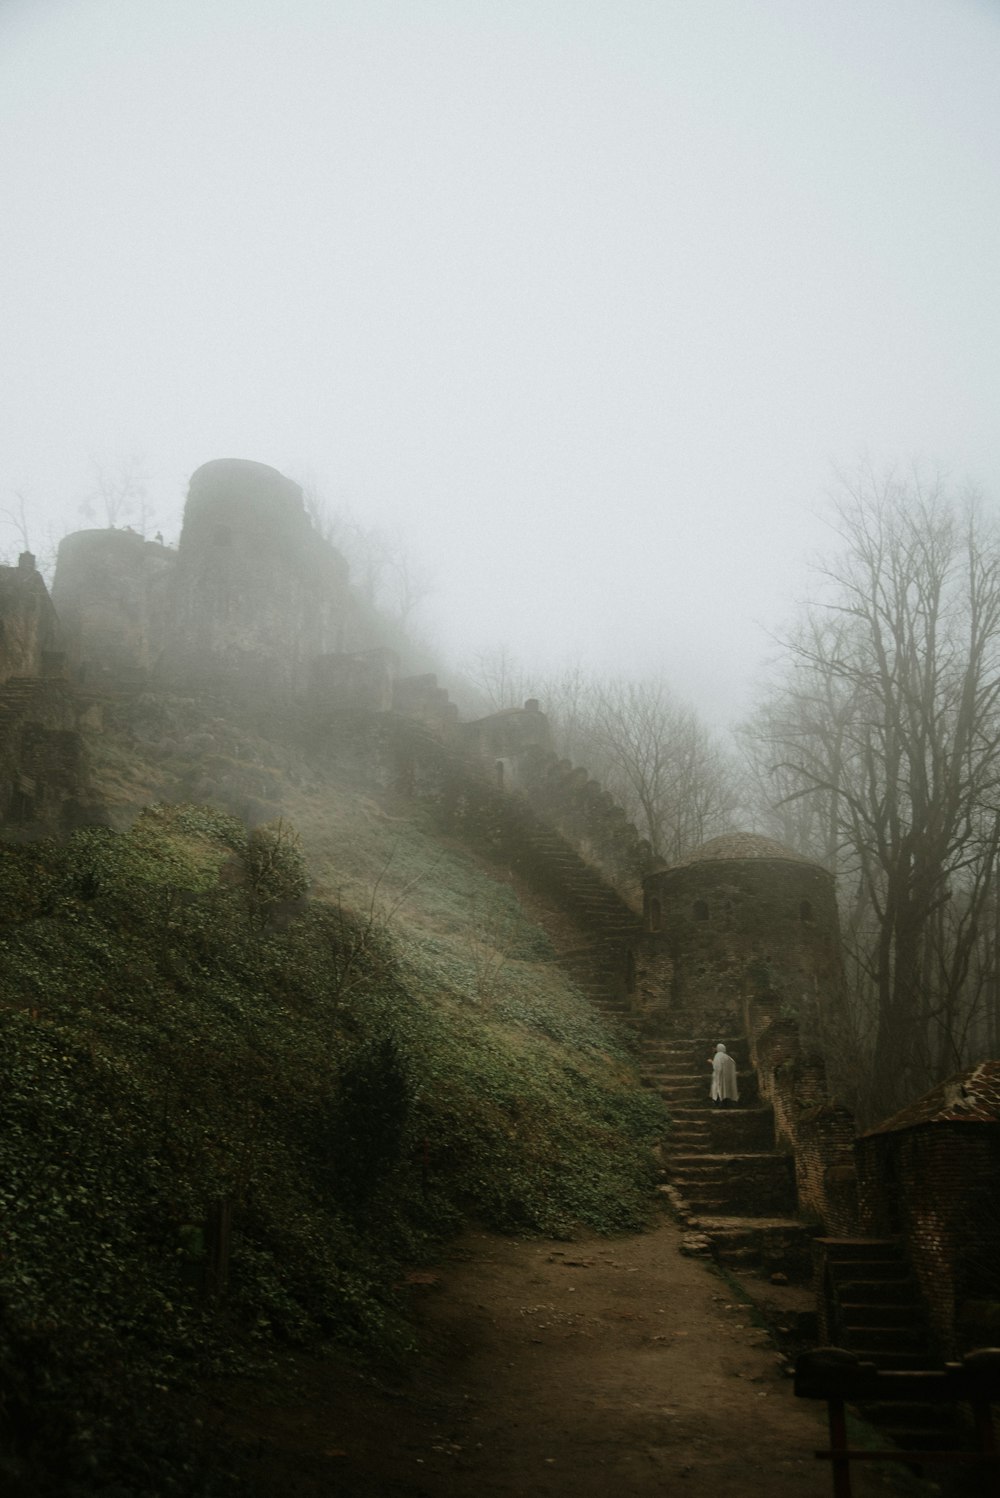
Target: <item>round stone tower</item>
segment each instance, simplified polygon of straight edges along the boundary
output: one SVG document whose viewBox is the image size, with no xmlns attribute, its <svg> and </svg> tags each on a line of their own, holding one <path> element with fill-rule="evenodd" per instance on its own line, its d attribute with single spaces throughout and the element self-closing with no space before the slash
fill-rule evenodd
<svg viewBox="0 0 1000 1498">
<path fill-rule="evenodd" d="M 148 542 L 133 531 L 107 528 L 85 530 L 65 536 L 59 547 L 51 597 L 59 620 L 59 638 L 72 679 L 83 686 L 121 685 L 123 681 L 141 679 L 156 663 L 161 645 L 175 552 L 155 542 Z"/>
<path fill-rule="evenodd" d="M 818 1005 L 838 1005 L 841 986 L 841 956 L 839 926 L 833 878 L 822 866 L 767 838 L 742 832 L 713 839 L 677 864 L 647 876 L 644 882 L 645 928 L 667 954 L 671 1008 L 712 1009 L 722 1003 L 735 1009 L 742 995 L 770 994 L 811 1031 Z"/>
<path fill-rule="evenodd" d="M 174 585 L 171 636 L 164 658 L 166 676 L 195 685 L 243 687 L 253 692 L 283 695 L 306 688 L 312 658 L 341 648 L 348 579 L 346 561 L 315 530 L 306 513 L 300 487 L 270 466 L 245 460 L 227 459 L 207 462 L 192 475 L 185 510 Z"/>
</svg>

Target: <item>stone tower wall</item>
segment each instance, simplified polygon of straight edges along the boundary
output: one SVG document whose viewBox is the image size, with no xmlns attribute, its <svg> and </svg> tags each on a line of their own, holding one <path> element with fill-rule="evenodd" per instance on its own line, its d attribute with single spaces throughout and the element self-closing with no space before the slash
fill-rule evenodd
<svg viewBox="0 0 1000 1498">
<path fill-rule="evenodd" d="M 95 529 L 70 534 L 60 544 L 53 587 L 53 601 L 59 621 L 59 637 L 72 680 L 89 688 L 150 672 L 157 665 L 167 627 L 171 581 L 177 555 L 170 549 L 127 530 Z"/>
<path fill-rule="evenodd" d="M 306 513 L 300 487 L 267 465 L 237 460 L 218 460 L 204 465 L 192 476 L 173 583 L 170 634 L 164 657 L 165 676 L 192 684 L 244 686 L 249 689 L 285 693 L 305 690 L 308 685 L 314 657 L 341 649 L 348 594 L 348 568 L 340 554 L 316 533 Z"/>
<path fill-rule="evenodd" d="M 659 933 L 672 962 L 671 1003 L 678 1007 L 697 1007 L 727 996 L 736 1004 L 748 989 L 773 994 L 800 1023 L 804 1041 L 816 1028 L 816 1006 L 839 995 L 841 982 L 839 927 L 833 880 L 819 865 L 789 857 L 697 860 L 652 874 L 644 881 L 646 929 Z"/>
<path fill-rule="evenodd" d="M 44 656 L 57 647 L 57 621 L 55 611 L 42 578 L 35 568 L 32 556 L 26 552 L 17 567 L 0 566 L 0 685 L 13 677 L 36 677 L 44 674 Z"/>
</svg>

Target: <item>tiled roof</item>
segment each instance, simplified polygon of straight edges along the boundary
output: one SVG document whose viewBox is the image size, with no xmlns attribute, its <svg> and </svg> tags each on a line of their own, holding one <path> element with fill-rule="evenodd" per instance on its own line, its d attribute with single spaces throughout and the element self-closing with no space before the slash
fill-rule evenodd
<svg viewBox="0 0 1000 1498">
<path fill-rule="evenodd" d="M 718 860 L 778 860 L 808 863 L 813 861 L 783 845 L 762 835 L 743 832 L 733 832 L 710 840 L 670 867 L 677 868 L 703 862 Z"/>
<path fill-rule="evenodd" d="M 868 1132 L 865 1137 L 898 1131 L 927 1124 L 950 1123 L 1000 1123 L 1000 1060 L 986 1060 L 970 1070 L 955 1076 L 938 1085 L 919 1099 Z"/>
</svg>

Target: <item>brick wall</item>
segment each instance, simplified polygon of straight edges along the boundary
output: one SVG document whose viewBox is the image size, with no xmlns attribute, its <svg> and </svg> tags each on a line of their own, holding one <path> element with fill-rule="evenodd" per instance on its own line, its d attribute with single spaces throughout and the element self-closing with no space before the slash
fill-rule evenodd
<svg viewBox="0 0 1000 1498">
<path fill-rule="evenodd" d="M 903 1130 L 867 1136 L 856 1143 L 861 1220 L 864 1231 L 874 1236 L 900 1233 L 927 1306 L 931 1329 L 941 1355 L 955 1356 L 964 1340 L 976 1341 L 974 1326 L 963 1333 L 963 1307 L 971 1300 L 1000 1300 L 1000 1209 L 995 1186 L 1000 1177 L 1000 1127 L 995 1123 L 937 1122 Z"/>
</svg>

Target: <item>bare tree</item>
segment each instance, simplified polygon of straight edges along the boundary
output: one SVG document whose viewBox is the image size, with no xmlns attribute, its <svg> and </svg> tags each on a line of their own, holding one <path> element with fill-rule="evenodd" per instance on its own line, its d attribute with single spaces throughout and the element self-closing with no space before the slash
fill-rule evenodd
<svg viewBox="0 0 1000 1498">
<path fill-rule="evenodd" d="M 840 876 L 855 994 L 870 993 L 872 1008 L 873 1109 L 898 1106 L 967 1058 L 977 1008 L 988 988 L 981 956 L 986 930 L 993 925 L 1000 832 L 1000 555 L 996 528 L 973 502 L 957 507 L 940 488 L 866 474 L 850 485 L 835 514 L 842 553 L 819 570 L 823 602 L 812 605 L 787 641 L 787 673 L 747 731 L 758 761 L 774 779 L 773 806 L 796 807 L 813 852 Z M 981 974 L 980 999 L 973 1003 L 972 973 Z"/>
<path fill-rule="evenodd" d="M 80 513 L 87 519 L 103 518 L 108 528 L 118 528 L 134 519 L 140 534 L 144 535 L 151 521 L 148 505 L 148 480 L 141 457 L 133 455 L 126 458 L 111 460 L 100 458 L 91 458 L 93 488 L 79 506 Z"/>
<path fill-rule="evenodd" d="M 655 853 L 669 861 L 676 860 L 710 837 L 730 828 L 737 798 L 725 759 L 692 709 L 678 702 L 664 683 L 656 678 L 637 681 L 606 681 L 596 685 L 589 717 L 582 726 L 593 750 L 587 765 L 624 807 L 650 842 Z"/>
<path fill-rule="evenodd" d="M 347 508 L 333 512 L 324 501 L 314 483 L 308 482 L 302 486 L 306 511 L 318 536 L 342 553 L 349 565 L 352 583 L 366 604 L 386 617 L 395 628 L 405 633 L 410 626 L 420 606 L 434 590 L 432 570 L 416 559 L 401 534 L 361 523 Z"/>
<path fill-rule="evenodd" d="M 29 553 L 34 556 L 37 569 L 49 581 L 54 570 L 58 541 L 54 534 L 51 524 L 46 525 L 44 534 L 39 536 L 32 513 L 33 505 L 32 501 L 24 490 L 19 489 L 12 492 L 14 502 L 10 507 L 0 508 L 0 523 L 6 523 L 12 530 L 16 539 L 15 543 L 18 553 Z"/>
<path fill-rule="evenodd" d="M 505 643 L 494 648 L 476 654 L 466 663 L 463 673 L 491 712 L 498 712 L 521 706 L 525 700 L 535 694 L 533 682 L 516 655 Z"/>
<path fill-rule="evenodd" d="M 28 514 L 29 502 L 23 490 L 15 490 L 14 495 L 14 503 L 11 507 L 0 509 L 0 518 L 13 528 L 21 552 L 33 553 Z"/>
</svg>

